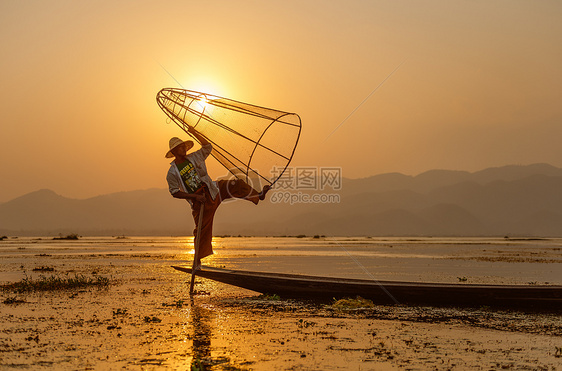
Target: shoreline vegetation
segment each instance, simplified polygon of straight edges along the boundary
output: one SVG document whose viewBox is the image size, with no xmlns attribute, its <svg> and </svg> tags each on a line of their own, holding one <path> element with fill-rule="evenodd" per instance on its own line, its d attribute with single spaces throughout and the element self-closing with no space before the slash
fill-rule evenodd
<svg viewBox="0 0 562 371">
<path fill-rule="evenodd" d="M 61 233 L 59 236 L 60 237 L 54 237 L 53 240 L 77 240 L 81 238 L 79 237 L 82 237 L 77 234 L 74 233 L 64 236 L 63 237 Z"/>
<path fill-rule="evenodd" d="M 391 235 L 385 236 L 354 235 L 352 236 L 337 236 L 314 234 L 308 234 L 288 235 L 284 234 L 278 235 L 274 234 L 265 236 L 257 235 L 242 235 L 221 234 L 213 236 L 215 238 L 310 238 L 314 239 L 327 238 L 342 238 L 347 239 L 360 238 L 373 239 L 396 238 L 412 239 L 423 238 L 433 238 L 437 239 L 444 238 L 499 238 L 512 241 L 546 241 L 562 237 L 548 236 L 520 235 L 484 235 L 480 236 L 448 235 L 422 235 L 400 236 Z M 113 234 L 101 235 L 94 234 L 90 235 L 80 235 L 76 233 L 72 233 L 64 235 L 61 233 L 56 237 L 44 236 L 36 237 L 37 240 L 48 239 L 63 241 L 66 240 L 78 240 L 85 237 L 95 238 L 98 237 L 112 237 L 116 239 L 128 239 L 138 237 L 192 237 L 192 235 L 156 235 L 152 236 L 136 235 L 117 235 Z M 28 238 L 30 236 L 21 235 L 23 236 L 14 235 L 10 236 L 4 235 L 0 237 L 0 241 L 11 239 Z"/>
</svg>

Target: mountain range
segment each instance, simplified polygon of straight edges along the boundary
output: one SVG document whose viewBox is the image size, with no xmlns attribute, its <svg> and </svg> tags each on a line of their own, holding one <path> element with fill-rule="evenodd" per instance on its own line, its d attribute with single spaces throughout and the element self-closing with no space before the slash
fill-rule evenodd
<svg viewBox="0 0 562 371">
<path fill-rule="evenodd" d="M 303 235 L 355 236 L 562 236 L 562 169 L 546 164 L 534 164 L 522 166 L 514 165 L 487 169 L 476 172 L 433 170 L 414 176 L 390 173 L 359 179 L 343 179 L 340 190 L 326 189 L 321 191 L 271 190 L 268 201 L 257 206 L 245 201 L 226 202 L 216 211 L 214 235 Z M 166 189 L 149 189 L 103 195 L 86 199 L 72 199 L 61 196 L 50 190 L 39 190 L 0 204 L 0 235 L 15 236 L 33 235 L 44 236 L 75 233 L 81 235 L 191 235 L 194 225 L 189 206 L 185 201 L 172 198 Z M 271 202 L 284 191 L 284 195 L 301 193 L 301 197 L 329 193 L 337 196 L 338 200 L 323 203 L 285 202 Z"/>
</svg>

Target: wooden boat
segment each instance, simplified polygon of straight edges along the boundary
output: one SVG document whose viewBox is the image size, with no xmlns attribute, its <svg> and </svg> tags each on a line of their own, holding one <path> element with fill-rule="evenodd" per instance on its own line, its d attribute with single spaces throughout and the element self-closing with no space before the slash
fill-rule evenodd
<svg viewBox="0 0 562 371">
<path fill-rule="evenodd" d="M 562 285 L 506 285 L 408 282 L 353 279 L 287 274 L 230 270 L 204 266 L 194 274 L 201 277 L 262 293 L 277 294 L 282 297 L 328 300 L 335 298 L 360 296 L 381 304 L 422 304 L 440 306 L 469 306 L 473 307 L 488 306 L 521 309 L 525 308 L 548 311 L 562 311 Z M 191 273 L 191 267 L 173 266 L 173 268 L 183 272 Z"/>
</svg>

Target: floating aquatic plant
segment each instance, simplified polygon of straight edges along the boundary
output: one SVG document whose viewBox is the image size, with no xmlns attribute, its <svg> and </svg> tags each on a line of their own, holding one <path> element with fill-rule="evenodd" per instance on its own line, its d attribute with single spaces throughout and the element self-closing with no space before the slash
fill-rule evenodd
<svg viewBox="0 0 562 371">
<path fill-rule="evenodd" d="M 316 325 L 316 322 L 309 321 L 301 319 L 300 318 L 297 322 L 298 329 L 299 328 L 305 328 L 312 327 Z"/>
<path fill-rule="evenodd" d="M 26 301 L 21 299 L 19 299 L 16 297 L 8 297 L 2 302 L 5 304 L 17 304 L 26 303 Z"/>
<path fill-rule="evenodd" d="M 73 233 L 74 234 L 71 234 L 64 236 L 61 234 L 59 234 L 59 237 L 54 237 L 53 240 L 77 240 L 81 237 L 77 234 Z"/>
<path fill-rule="evenodd" d="M 185 301 L 186 300 L 180 299 L 172 303 L 162 303 L 162 306 L 167 307 L 172 307 L 181 308 L 186 304 Z"/>
<path fill-rule="evenodd" d="M 126 309 L 118 308 L 115 310 L 113 310 L 113 316 L 123 316 L 128 315 L 128 310 Z"/>
<path fill-rule="evenodd" d="M 256 297 L 256 299 L 260 300 L 277 301 L 281 300 L 280 296 L 276 294 L 269 294 L 265 293 L 267 294 L 262 294 Z"/>
<path fill-rule="evenodd" d="M 159 318 L 155 316 L 149 317 L 151 316 L 145 316 L 144 318 L 144 322 L 151 323 L 159 323 L 163 321 Z"/>
<path fill-rule="evenodd" d="M 371 308 L 375 306 L 371 300 L 365 299 L 359 296 L 355 298 L 345 298 L 335 301 L 332 305 L 334 308 L 342 310 L 349 310 L 361 308 Z"/>
<path fill-rule="evenodd" d="M 109 278 L 99 276 L 91 277 L 87 277 L 83 275 L 76 274 L 74 277 L 61 277 L 57 275 L 46 276 L 42 276 L 36 279 L 31 277 L 27 277 L 18 282 L 7 284 L 0 286 L 2 290 L 9 291 L 21 292 L 34 291 L 50 291 L 71 289 L 88 287 L 92 286 L 103 287 L 107 287 L 110 282 Z"/>
</svg>

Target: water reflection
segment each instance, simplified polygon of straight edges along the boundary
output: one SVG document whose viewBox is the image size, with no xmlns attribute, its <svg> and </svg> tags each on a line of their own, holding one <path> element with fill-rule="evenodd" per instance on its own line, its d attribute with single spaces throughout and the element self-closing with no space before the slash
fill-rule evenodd
<svg viewBox="0 0 562 371">
<path fill-rule="evenodd" d="M 190 320 L 193 331 L 193 341 L 192 352 L 193 356 L 192 360 L 191 369 L 201 369 L 206 360 L 207 362 L 211 360 L 211 347 L 212 329 L 211 325 L 213 320 L 213 311 L 194 303 L 193 297 L 191 300 L 191 313 Z"/>
</svg>

